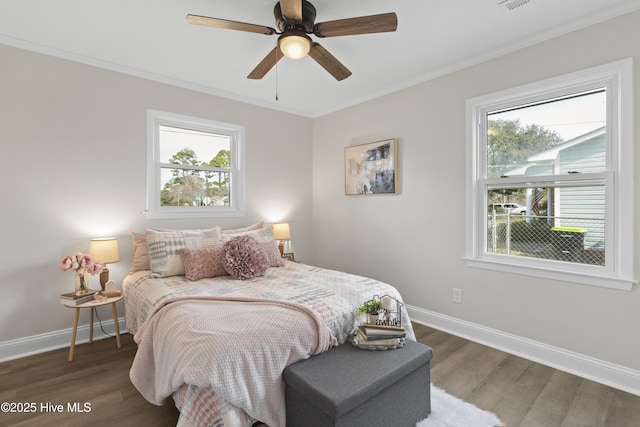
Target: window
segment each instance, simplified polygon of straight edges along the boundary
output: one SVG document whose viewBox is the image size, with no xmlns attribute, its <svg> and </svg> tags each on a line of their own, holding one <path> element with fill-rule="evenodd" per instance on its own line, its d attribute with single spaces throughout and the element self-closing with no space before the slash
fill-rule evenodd
<svg viewBox="0 0 640 427">
<path fill-rule="evenodd" d="M 243 188 L 244 174 L 242 157 L 243 127 L 229 124 L 157 111 L 147 110 L 147 217 L 152 218 L 181 218 L 215 216 L 239 216 L 243 214 Z"/>
<path fill-rule="evenodd" d="M 630 290 L 634 282 L 633 191 L 632 61 L 625 60 L 467 101 L 467 230 L 466 259 L 469 266 L 620 289 Z"/>
</svg>

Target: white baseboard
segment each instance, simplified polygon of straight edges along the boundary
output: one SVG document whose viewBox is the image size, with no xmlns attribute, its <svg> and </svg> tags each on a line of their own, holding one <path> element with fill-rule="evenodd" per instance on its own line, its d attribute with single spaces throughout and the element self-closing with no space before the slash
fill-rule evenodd
<svg viewBox="0 0 640 427">
<path fill-rule="evenodd" d="M 521 337 L 473 323 L 417 307 L 407 306 L 408 311 L 412 321 L 432 327 L 475 342 L 507 352 L 590 380 L 640 396 L 640 371 L 628 368 L 564 349 Z"/>
<path fill-rule="evenodd" d="M 60 330 L 8 341 L 0 342 L 0 362 L 3 362 L 36 354 L 70 346 L 72 334 L 72 328 Z M 115 335 L 114 319 L 102 320 L 102 327 L 108 335 L 103 334 L 98 321 L 94 321 L 94 341 L 107 338 Z M 77 331 L 76 344 L 85 343 L 89 341 L 89 325 L 79 325 Z M 118 319 L 119 329 L 121 334 L 126 332 L 125 319 L 123 317 Z"/>
</svg>

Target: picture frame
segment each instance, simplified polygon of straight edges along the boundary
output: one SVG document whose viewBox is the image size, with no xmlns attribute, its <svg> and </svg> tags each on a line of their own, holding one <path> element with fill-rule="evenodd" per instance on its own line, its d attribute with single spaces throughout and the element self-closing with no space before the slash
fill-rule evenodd
<svg viewBox="0 0 640 427">
<path fill-rule="evenodd" d="M 296 262 L 293 252 L 285 252 L 282 254 L 282 258 L 291 261 Z"/>
<path fill-rule="evenodd" d="M 344 150 L 345 182 L 345 195 L 398 194 L 398 175 L 397 154 L 398 142 L 397 137 L 385 140 L 347 147 Z"/>
</svg>

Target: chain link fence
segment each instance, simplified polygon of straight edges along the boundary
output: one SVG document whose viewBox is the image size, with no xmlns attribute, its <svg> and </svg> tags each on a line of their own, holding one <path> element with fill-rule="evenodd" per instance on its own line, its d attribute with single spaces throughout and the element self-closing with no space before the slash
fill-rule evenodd
<svg viewBox="0 0 640 427">
<path fill-rule="evenodd" d="M 488 215 L 488 225 L 487 253 L 493 253 L 563 261 L 584 264 L 605 266 L 604 229 L 604 219 L 540 216 L 530 215 L 513 215 L 507 213 L 503 214 Z"/>
</svg>

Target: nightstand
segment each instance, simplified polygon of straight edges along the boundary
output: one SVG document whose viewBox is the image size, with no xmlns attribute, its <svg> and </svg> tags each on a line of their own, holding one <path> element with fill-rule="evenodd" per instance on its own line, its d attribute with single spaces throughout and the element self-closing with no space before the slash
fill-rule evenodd
<svg viewBox="0 0 640 427">
<path fill-rule="evenodd" d="M 63 304 L 69 308 L 76 308 L 75 313 L 72 336 L 69 354 L 69 361 L 73 361 L 73 357 L 75 345 L 80 310 L 86 308 L 90 308 L 90 337 L 89 342 L 93 343 L 93 330 L 94 308 L 105 305 L 110 304 L 112 305 L 116 335 L 117 349 L 121 348 L 121 344 L 116 303 L 124 297 L 120 295 L 121 296 L 111 297 L 101 301 L 95 300 L 77 305 L 71 305 Z"/>
</svg>

